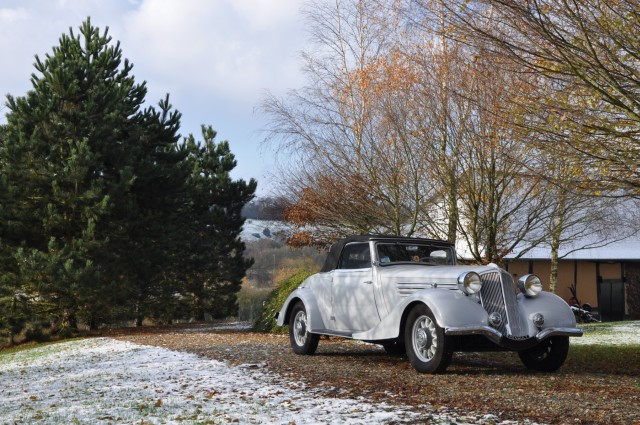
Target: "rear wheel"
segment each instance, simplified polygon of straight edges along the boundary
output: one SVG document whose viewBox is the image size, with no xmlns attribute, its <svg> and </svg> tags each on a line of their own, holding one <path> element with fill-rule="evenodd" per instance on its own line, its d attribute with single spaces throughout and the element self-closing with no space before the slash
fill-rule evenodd
<svg viewBox="0 0 640 425">
<path fill-rule="evenodd" d="M 451 361 L 452 353 L 450 340 L 445 336 L 444 331 L 437 323 L 431 310 L 425 304 L 421 304 L 414 307 L 410 312 L 408 316 L 405 328 L 405 345 L 408 358 L 414 368 L 421 373 L 440 373 L 445 371 Z"/>
<path fill-rule="evenodd" d="M 529 369 L 542 372 L 553 372 L 559 369 L 567 358 L 569 347 L 569 336 L 556 336 L 548 338 L 532 348 L 518 352 L 520 358 L 524 365 Z"/>
<path fill-rule="evenodd" d="M 308 332 L 308 320 L 306 311 L 304 305 L 300 300 L 294 306 L 291 312 L 289 323 L 289 330 L 290 342 L 294 353 L 302 355 L 311 355 L 315 353 L 319 342 L 319 335 Z"/>
</svg>

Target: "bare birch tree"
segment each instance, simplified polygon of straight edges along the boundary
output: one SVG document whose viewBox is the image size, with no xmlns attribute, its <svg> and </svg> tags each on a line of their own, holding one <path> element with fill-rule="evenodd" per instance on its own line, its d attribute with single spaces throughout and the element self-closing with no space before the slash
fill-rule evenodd
<svg viewBox="0 0 640 425">
<path fill-rule="evenodd" d="M 517 116 L 515 110 L 503 107 L 509 100 L 525 95 L 529 88 L 518 79 L 517 65 L 492 54 L 482 43 L 472 44 L 464 41 L 464 31 L 457 27 L 451 11 L 452 0 L 414 0 L 405 2 L 404 12 L 417 34 L 427 43 L 436 47 L 431 55 L 428 48 L 418 48 L 412 57 L 422 57 L 421 66 L 425 71 L 422 83 L 425 87 L 423 98 L 428 105 L 425 113 L 435 125 L 436 136 L 428 139 L 437 144 L 439 154 L 437 163 L 444 214 L 448 219 L 446 235 L 451 239 L 451 220 L 461 241 L 459 246 L 466 247 L 467 255 L 479 262 L 499 262 L 517 246 L 535 246 L 544 239 L 545 201 L 540 178 L 521 165 L 536 155 L 527 135 L 513 132 L 512 125 Z"/>
<path fill-rule="evenodd" d="M 481 40 L 490 44 L 496 53 L 519 63 L 551 90 L 543 90 L 536 95 L 521 99 L 512 107 L 521 107 L 528 112 L 520 124 L 524 130 L 544 135 L 544 149 L 555 155 L 564 154 L 573 162 L 572 167 L 581 169 L 575 180 L 583 191 L 621 196 L 637 196 L 640 192 L 640 56 L 640 4 L 636 1 L 579 0 L 569 1 L 541 0 L 454 0 L 449 3 L 449 9 L 455 18 L 455 26 L 463 31 L 469 43 Z"/>
<path fill-rule="evenodd" d="M 435 190 L 429 178 L 431 156 L 418 144 L 419 130 L 412 123 L 413 88 L 417 76 L 414 65 L 397 50 L 398 27 L 394 13 L 370 1 L 344 0 L 330 4 L 323 2 L 311 3 L 305 12 L 315 50 L 303 54 L 308 85 L 282 100 L 269 95 L 261 105 L 269 120 L 268 135 L 289 155 L 295 157 L 295 163 L 282 178 L 287 192 L 294 196 L 286 217 L 300 229 L 292 240 L 298 243 L 324 243 L 339 236 L 356 233 L 389 233 L 408 236 L 422 230 L 420 215 L 432 201 Z"/>
<path fill-rule="evenodd" d="M 498 54 L 485 37 L 470 41 L 468 29 L 461 28 L 460 9 L 452 12 L 457 0 L 358 1 L 344 0 L 332 3 L 320 2 L 310 3 L 305 12 L 314 47 L 303 54 L 308 85 L 282 99 L 267 95 L 261 106 L 269 120 L 268 139 L 290 159 L 280 179 L 282 191 L 292 200 L 284 216 L 296 229 L 290 241 L 293 245 L 326 244 L 342 236 L 358 233 L 380 233 L 437 237 L 466 246 L 469 256 L 477 262 L 499 262 L 517 248 L 519 256 L 540 244 L 550 244 L 556 267 L 561 245 L 578 239 L 589 228 L 606 228 L 593 213 L 594 200 L 577 197 L 569 187 L 556 184 L 561 177 L 577 187 L 575 161 L 551 179 L 544 160 L 549 152 L 539 149 L 547 134 L 531 131 L 529 123 L 549 117 L 524 100 L 550 94 L 555 87 L 509 55 Z"/>
</svg>

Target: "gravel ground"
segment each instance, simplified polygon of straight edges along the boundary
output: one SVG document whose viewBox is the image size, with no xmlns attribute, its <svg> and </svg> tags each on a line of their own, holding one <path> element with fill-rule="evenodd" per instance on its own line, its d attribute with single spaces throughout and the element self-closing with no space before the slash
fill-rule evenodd
<svg viewBox="0 0 640 425">
<path fill-rule="evenodd" d="M 457 353 L 446 374 L 438 375 L 421 375 L 416 373 L 405 358 L 388 356 L 379 346 L 336 338 L 322 339 L 315 356 L 297 356 L 291 352 L 287 336 L 253 333 L 238 326 L 199 324 L 112 331 L 106 335 L 123 340 L 184 351 L 227 362 L 231 365 L 252 364 L 266 364 L 266 369 L 286 379 L 300 380 L 312 388 L 322 389 L 326 397 L 354 397 L 363 396 L 375 401 L 417 406 L 428 403 L 436 409 L 443 406 L 452 411 L 475 412 L 478 418 L 488 413 L 495 414 L 501 420 L 530 421 L 552 423 L 614 423 L 629 424 L 640 423 L 640 345 L 609 349 L 601 346 L 572 346 L 568 360 L 559 372 L 552 374 L 540 374 L 526 371 L 515 353 Z"/>
</svg>

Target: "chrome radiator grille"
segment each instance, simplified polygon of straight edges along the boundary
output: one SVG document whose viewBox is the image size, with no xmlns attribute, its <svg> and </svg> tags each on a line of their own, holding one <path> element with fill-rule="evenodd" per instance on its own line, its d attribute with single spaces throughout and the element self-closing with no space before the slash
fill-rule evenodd
<svg viewBox="0 0 640 425">
<path fill-rule="evenodd" d="M 499 313 L 502 318 L 502 322 L 496 329 L 506 336 L 518 338 L 527 336 L 518 313 L 514 281 L 511 275 L 507 272 L 498 273 L 488 273 L 480 276 L 483 283 L 480 294 L 482 305 L 489 314 L 495 312 Z"/>
</svg>

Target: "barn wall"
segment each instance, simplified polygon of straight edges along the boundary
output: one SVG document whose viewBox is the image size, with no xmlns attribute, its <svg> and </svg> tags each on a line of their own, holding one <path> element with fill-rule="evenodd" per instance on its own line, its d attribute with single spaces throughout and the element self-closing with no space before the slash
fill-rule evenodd
<svg viewBox="0 0 640 425">
<path fill-rule="evenodd" d="M 577 274 L 577 291 L 580 302 L 590 304 L 594 307 L 597 307 L 597 289 L 596 266 L 595 262 L 583 261 L 578 261 Z M 558 279 L 556 289 L 556 294 L 567 301 L 571 297 L 571 293 L 568 287 L 574 283 L 574 260 L 560 260 L 558 270 Z M 549 260 L 533 260 L 533 273 L 539 276 L 543 284 L 544 290 L 548 291 L 549 287 L 551 265 Z M 529 272 L 529 260 L 516 260 L 509 263 L 508 268 L 509 272 L 513 274 L 516 279 Z M 620 274 L 620 263 L 601 265 L 601 274 L 604 273 L 611 278 L 619 278 Z"/>
</svg>

